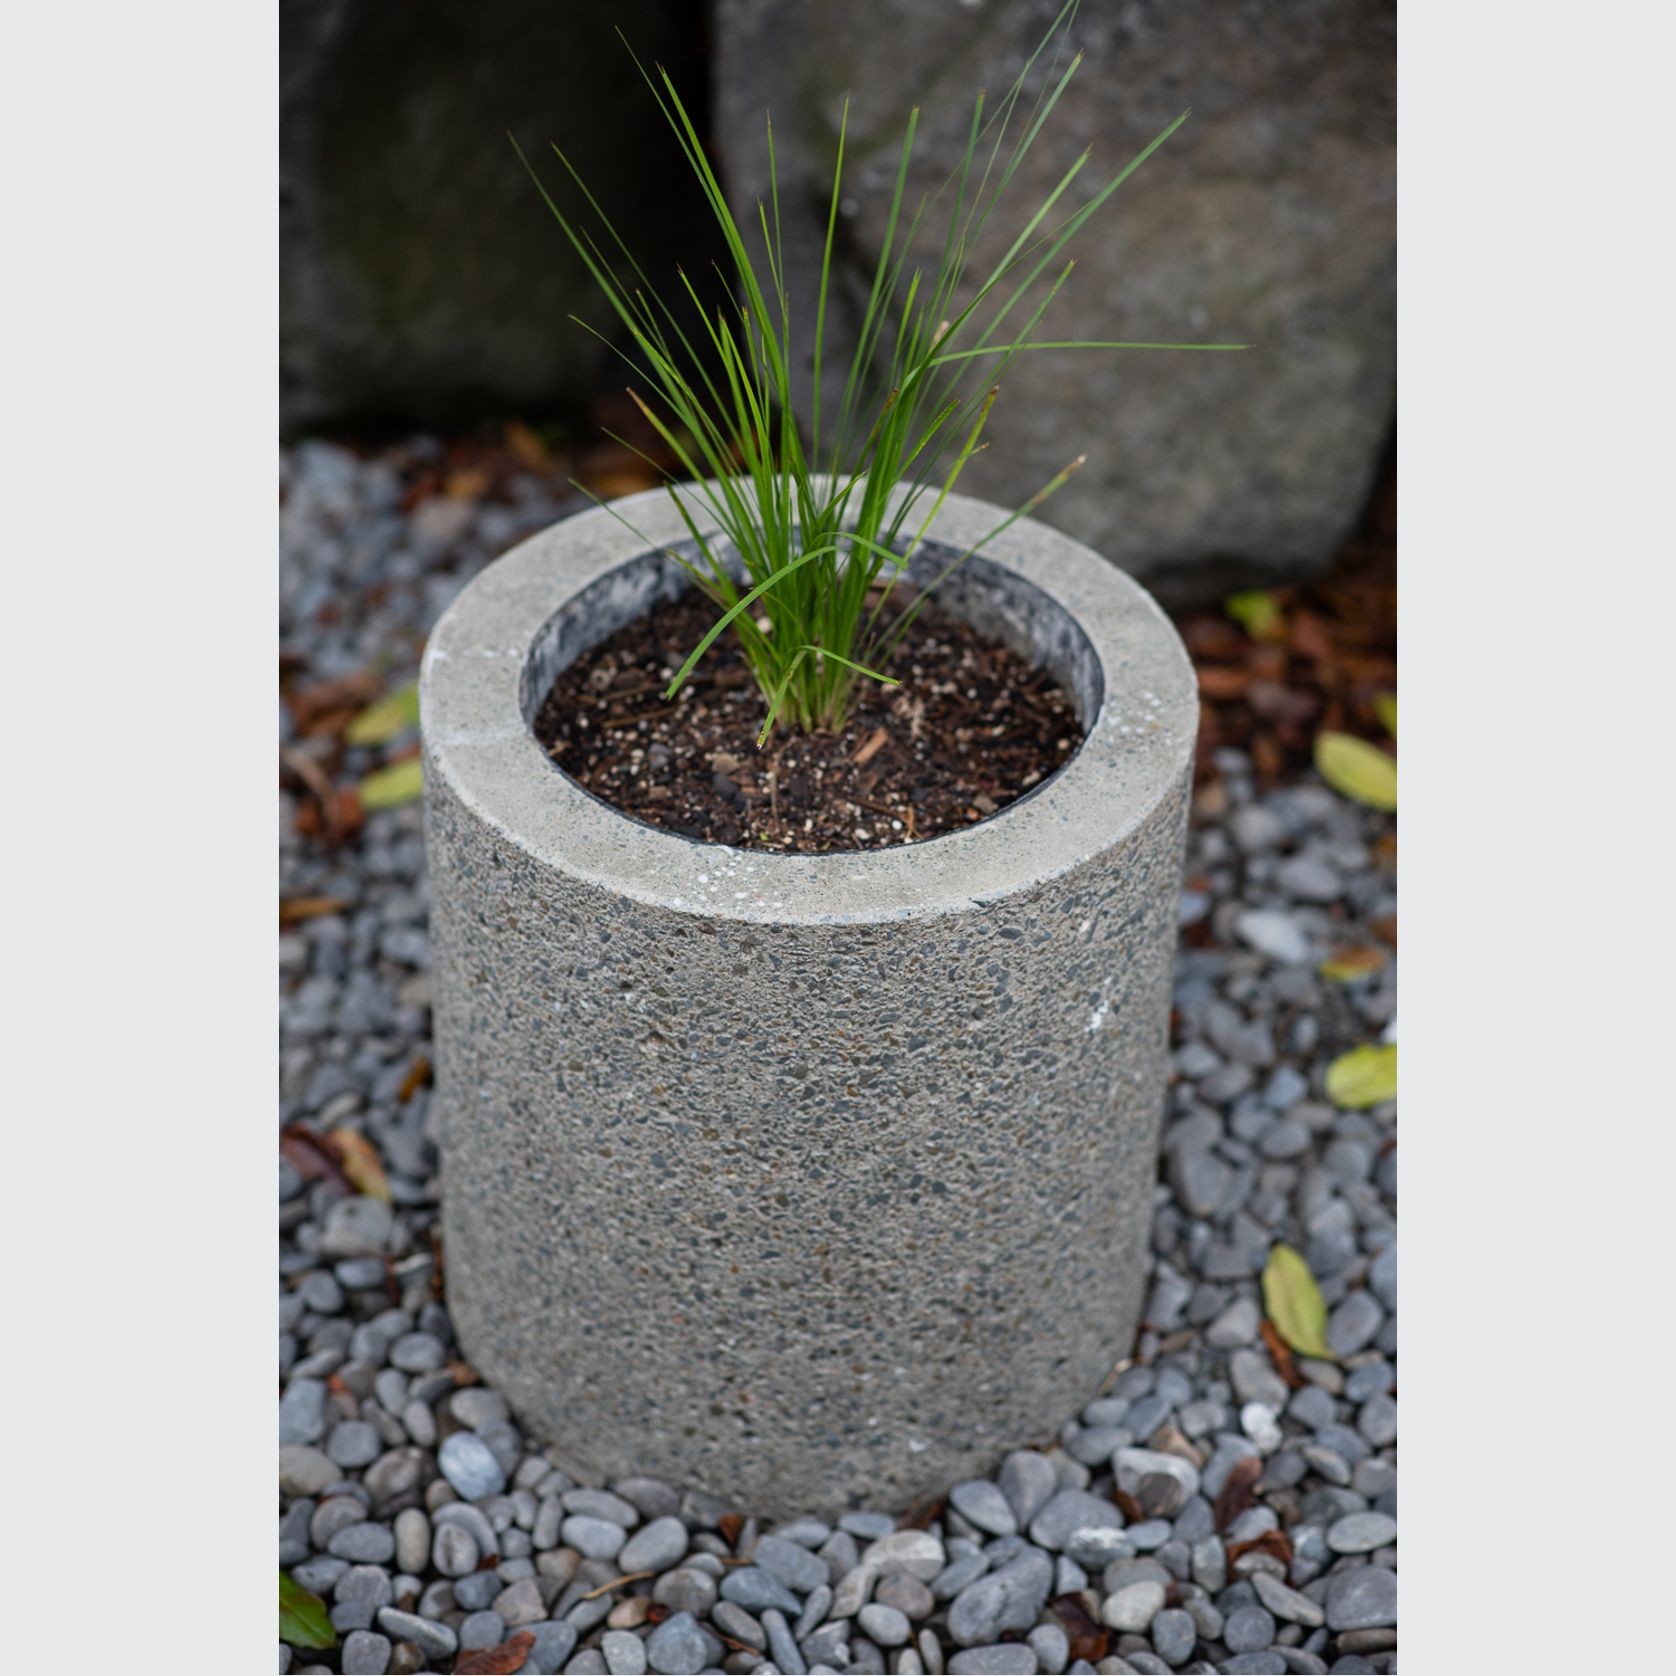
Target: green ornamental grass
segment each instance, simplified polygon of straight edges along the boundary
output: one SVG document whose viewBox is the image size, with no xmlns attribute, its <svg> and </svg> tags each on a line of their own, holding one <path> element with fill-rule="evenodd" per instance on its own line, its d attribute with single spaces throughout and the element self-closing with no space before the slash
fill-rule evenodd
<svg viewBox="0 0 1676 1676">
<path fill-rule="evenodd" d="M 629 394 L 691 480 L 666 482 L 697 556 L 671 553 L 718 609 L 718 618 L 685 659 L 667 689 L 672 698 L 722 632 L 734 630 L 766 702 L 760 746 L 778 721 L 803 731 L 840 729 L 860 678 L 896 684 L 887 666 L 938 581 L 1056 491 L 1083 461 L 1075 459 L 905 604 L 895 593 L 906 567 L 975 452 L 1006 371 L 1022 352 L 1048 350 L 1236 350 L 1247 346 L 1048 340 L 1036 334 L 1075 265 L 1065 254 L 1073 239 L 1133 172 L 1188 119 L 1185 111 L 1078 207 L 1065 206 L 1091 155 L 1085 149 L 1040 202 L 1026 208 L 1003 255 L 988 268 L 974 267 L 976 248 L 1081 62 L 1080 52 L 1061 66 L 1078 0 L 1069 0 L 996 108 L 977 94 L 960 163 L 904 216 L 919 110 L 909 113 L 887 219 L 857 342 L 846 366 L 829 368 L 824 359 L 826 314 L 845 161 L 848 99 L 840 124 L 810 343 L 807 433 L 796 417 L 794 374 L 807 324 L 788 297 L 772 119 L 767 124 L 770 196 L 743 225 L 734 215 L 687 110 L 665 69 L 639 67 L 712 212 L 726 252 L 723 298 L 707 302 L 684 271 L 672 299 L 658 292 L 558 145 L 552 148 L 592 217 L 591 227 L 560 207 L 519 149 L 519 156 L 627 335 L 623 355 L 651 395 Z M 843 378 L 835 423 L 822 435 L 822 379 Z M 1040 63 L 1039 91 L 1027 107 L 1024 90 Z"/>
</svg>

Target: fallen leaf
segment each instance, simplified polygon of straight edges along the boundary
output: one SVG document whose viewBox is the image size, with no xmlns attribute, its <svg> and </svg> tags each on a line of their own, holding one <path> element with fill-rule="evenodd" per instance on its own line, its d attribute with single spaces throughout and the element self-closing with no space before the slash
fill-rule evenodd
<svg viewBox="0 0 1676 1676">
<path fill-rule="evenodd" d="M 420 797 L 423 787 L 422 766 L 419 757 L 413 757 L 368 775 L 359 783 L 358 794 L 361 805 L 368 810 L 390 809 L 404 805 Z"/>
<path fill-rule="evenodd" d="M 397 1091 L 398 1102 L 403 1104 L 407 1103 L 419 1089 L 429 1084 L 432 1079 L 432 1067 L 429 1058 L 424 1055 L 419 1055 L 410 1067 Z"/>
<path fill-rule="evenodd" d="M 1271 1249 L 1261 1278 L 1265 1311 L 1283 1340 L 1295 1351 L 1309 1357 L 1330 1361 L 1335 1359 L 1325 1340 L 1327 1309 L 1319 1288 L 1304 1258 L 1291 1246 L 1279 1241 Z"/>
<path fill-rule="evenodd" d="M 1379 692 L 1374 695 L 1371 702 L 1376 716 L 1394 741 L 1397 737 L 1397 695 L 1393 692 Z"/>
<path fill-rule="evenodd" d="M 731 1547 L 736 1546 L 744 1525 L 744 1516 L 736 1511 L 722 1514 L 718 1521 L 718 1528 L 727 1544 Z"/>
<path fill-rule="evenodd" d="M 1326 1079 L 1326 1091 L 1335 1104 L 1347 1109 L 1362 1109 L 1384 1103 L 1397 1098 L 1397 1049 L 1395 1043 L 1385 1044 L 1365 1044 L 1340 1055 L 1329 1067 Z"/>
<path fill-rule="evenodd" d="M 344 737 L 346 743 L 353 746 L 374 746 L 384 744 L 418 725 L 419 711 L 417 683 L 408 683 L 357 714 L 345 730 Z"/>
<path fill-rule="evenodd" d="M 1264 1470 L 1264 1462 L 1259 1457 L 1241 1457 L 1231 1468 L 1215 1500 L 1213 1514 L 1216 1529 L 1220 1531 L 1254 1502 L 1256 1486 Z"/>
<path fill-rule="evenodd" d="M 335 1156 L 322 1138 L 301 1124 L 292 1124 L 280 1130 L 279 1151 L 305 1180 L 330 1180 L 347 1192 L 354 1192 L 353 1187 L 341 1168 Z"/>
<path fill-rule="evenodd" d="M 1284 638 L 1286 630 L 1284 615 L 1277 600 L 1271 593 L 1261 590 L 1248 590 L 1231 595 L 1224 602 L 1224 609 L 1229 617 L 1240 624 L 1254 640 L 1276 640 Z"/>
<path fill-rule="evenodd" d="M 552 468 L 552 456 L 537 433 L 530 426 L 520 421 L 514 420 L 507 423 L 504 430 L 505 445 L 522 465 L 533 471 L 544 472 Z"/>
<path fill-rule="evenodd" d="M 1279 1376 L 1288 1387 L 1294 1390 L 1300 1389 L 1307 1382 L 1297 1370 L 1291 1350 L 1274 1325 L 1266 1316 L 1259 1323 L 1261 1335 Z"/>
<path fill-rule="evenodd" d="M 1255 1552 L 1265 1554 L 1279 1561 L 1289 1570 L 1293 1559 L 1293 1550 L 1289 1538 L 1281 1530 L 1271 1529 L 1245 1541 L 1229 1544 L 1227 1551 L 1227 1560 L 1230 1567 L 1244 1554 Z"/>
<path fill-rule="evenodd" d="M 1201 697 L 1212 700 L 1229 700 L 1243 697 L 1251 680 L 1251 672 L 1243 667 L 1205 666 L 1196 671 Z"/>
<path fill-rule="evenodd" d="M 1397 767 L 1393 758 L 1369 742 L 1345 733 L 1323 731 L 1316 736 L 1314 751 L 1315 766 L 1328 785 L 1339 794 L 1364 805 L 1386 811 L 1394 811 L 1397 806 Z"/>
<path fill-rule="evenodd" d="M 445 497 L 458 500 L 475 501 L 488 491 L 491 483 L 491 473 L 481 466 L 460 469 L 449 473 L 444 480 L 442 491 Z"/>
<path fill-rule="evenodd" d="M 1110 1640 L 1108 1632 L 1089 1614 L 1081 1597 L 1073 1592 L 1055 1597 L 1050 1603 L 1051 1609 L 1058 1618 L 1066 1634 L 1071 1658 L 1096 1663 L 1107 1656 Z"/>
<path fill-rule="evenodd" d="M 326 1145 L 336 1159 L 344 1175 L 358 1192 L 386 1203 L 391 1203 L 391 1193 L 378 1153 L 369 1140 L 358 1131 L 345 1127 L 334 1130 L 326 1138 Z"/>
<path fill-rule="evenodd" d="M 1332 644 L 1320 619 L 1308 610 L 1299 609 L 1291 620 L 1288 640 L 1290 651 L 1323 666 L 1335 662 Z"/>
<path fill-rule="evenodd" d="M 351 905 L 348 899 L 324 896 L 304 896 L 281 900 L 279 904 L 279 923 L 281 928 L 286 928 L 314 918 L 338 913 Z"/>
<path fill-rule="evenodd" d="M 371 670 L 364 670 L 284 692 L 282 697 L 298 729 L 306 733 L 318 727 L 323 717 L 347 710 L 353 713 L 376 697 L 380 686 L 378 676 Z"/>
<path fill-rule="evenodd" d="M 1334 982 L 1349 983 L 1362 980 L 1380 971 L 1386 963 L 1386 957 L 1380 950 L 1370 945 L 1364 945 L 1336 952 L 1321 962 L 1318 968 L 1319 975 Z"/>
<path fill-rule="evenodd" d="M 535 1640 L 532 1632 L 524 1629 L 498 1645 L 467 1654 L 453 1666 L 457 1676 L 507 1676 L 521 1669 L 528 1660 Z"/>
<path fill-rule="evenodd" d="M 279 1570 L 279 1638 L 295 1647 L 310 1649 L 327 1649 L 336 1645 L 336 1637 L 328 1612 L 322 1600 L 295 1582 L 284 1570 Z"/>
</svg>

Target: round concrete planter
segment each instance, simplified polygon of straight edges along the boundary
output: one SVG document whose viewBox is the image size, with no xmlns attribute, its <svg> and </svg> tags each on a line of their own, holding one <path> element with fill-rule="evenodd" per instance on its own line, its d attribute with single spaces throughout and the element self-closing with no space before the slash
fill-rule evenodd
<svg viewBox="0 0 1676 1676">
<path fill-rule="evenodd" d="M 859 1504 L 897 1508 L 991 1464 L 1005 1447 L 1049 1439 L 1129 1350 L 1137 1320 L 1166 1068 L 1170 974 L 1197 702 L 1191 666 L 1169 622 L 1139 587 L 1083 546 L 1041 525 L 1022 521 L 946 584 L 943 602 L 1051 667 L 1074 694 L 1089 736 L 1067 765 L 1025 798 L 966 831 L 880 852 L 787 857 L 695 843 L 623 816 L 582 790 L 545 757 L 528 724 L 558 669 L 683 584 L 679 571 L 605 511 L 558 524 L 502 557 L 465 590 L 431 635 L 421 679 L 448 1297 L 464 1350 L 535 1432 L 592 1475 L 650 1472 L 703 1487 L 767 1517 Z M 932 534 L 959 552 L 1001 521 L 995 507 L 952 496 Z M 666 495 L 652 491 L 619 507 L 656 544 L 684 535 Z"/>
</svg>

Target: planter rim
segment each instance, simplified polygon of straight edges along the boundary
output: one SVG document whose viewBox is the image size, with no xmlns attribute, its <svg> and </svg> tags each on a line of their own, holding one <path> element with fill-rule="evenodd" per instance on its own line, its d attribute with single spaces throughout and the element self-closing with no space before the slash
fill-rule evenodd
<svg viewBox="0 0 1676 1676">
<path fill-rule="evenodd" d="M 1083 741 L 1067 763 L 1025 797 L 966 829 L 882 849 L 807 854 L 747 850 L 695 840 L 642 823 L 594 797 L 553 763 L 535 739 L 523 706 L 524 671 L 546 626 L 566 602 L 623 563 L 689 535 L 666 491 L 659 487 L 573 515 L 526 539 L 490 564 L 463 589 L 429 636 L 419 679 L 426 776 L 439 776 L 477 817 L 536 860 L 616 894 L 693 916 L 758 923 L 822 924 L 882 922 L 966 911 L 1031 888 L 1120 843 L 1172 793 L 1193 750 L 1198 713 L 1195 673 L 1174 627 L 1146 590 L 1091 549 L 1034 519 L 1021 519 L 977 555 L 1022 578 L 1072 618 L 1097 658 L 1104 687 Z M 981 540 L 1007 513 L 974 497 L 949 495 L 926 536 L 962 550 Z"/>
</svg>

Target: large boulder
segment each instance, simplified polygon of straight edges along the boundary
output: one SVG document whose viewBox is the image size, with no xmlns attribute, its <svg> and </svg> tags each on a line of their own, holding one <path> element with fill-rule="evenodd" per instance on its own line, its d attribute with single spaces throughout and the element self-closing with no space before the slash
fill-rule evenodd
<svg viewBox="0 0 1676 1676">
<path fill-rule="evenodd" d="M 685 166 L 615 28 L 619 25 L 645 63 L 661 59 L 701 108 L 705 92 L 701 10 L 689 0 L 614 0 L 611 6 L 553 4 L 548 0 L 281 0 L 281 420 L 287 430 L 367 419 L 451 423 L 488 413 L 581 408 L 595 386 L 602 350 L 567 317 L 574 312 L 600 327 L 610 324 L 588 278 L 512 151 L 509 129 L 554 186 L 562 177 L 548 142 L 562 143 L 655 279 L 672 279 L 674 259 L 708 255 L 704 207 L 689 190 L 668 191 L 671 171 Z"/>
<path fill-rule="evenodd" d="M 1394 418 L 1395 6 L 1383 0 L 1102 0 L 1082 6 L 1073 39 L 1088 55 L 1008 196 L 1028 215 L 1085 144 L 1095 148 L 1085 179 L 1106 179 L 1186 106 L 1194 115 L 1119 191 L 1080 236 L 1078 268 L 1045 322 L 1047 337 L 1247 341 L 1257 347 L 1238 355 L 1119 352 L 1039 353 L 1014 365 L 990 421 L 990 448 L 971 465 L 960 488 L 1015 505 L 1081 452 L 1089 463 L 1044 509 L 1046 519 L 1094 545 L 1177 604 L 1242 583 L 1291 578 L 1324 566 L 1363 504 Z M 763 111 L 773 110 L 792 287 L 809 321 L 843 93 L 852 92 L 841 282 L 829 306 L 829 337 L 848 337 L 879 246 L 903 127 L 912 104 L 921 105 L 917 183 L 941 181 L 963 149 L 974 91 L 1006 89 L 1051 22 L 1060 0 L 717 0 L 714 80 L 717 127 L 733 194 L 748 206 L 766 187 Z"/>
</svg>

